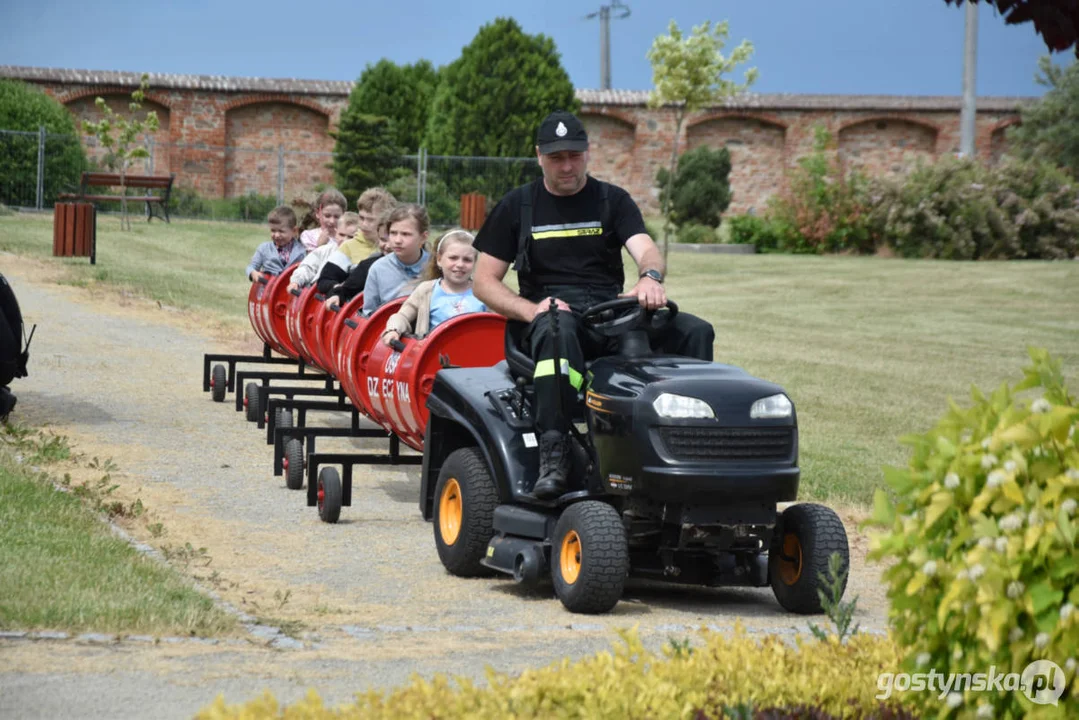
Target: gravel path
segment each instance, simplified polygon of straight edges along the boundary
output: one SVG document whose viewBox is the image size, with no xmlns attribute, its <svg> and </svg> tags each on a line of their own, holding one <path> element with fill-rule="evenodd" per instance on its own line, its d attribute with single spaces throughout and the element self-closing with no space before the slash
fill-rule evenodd
<svg viewBox="0 0 1079 720">
<path fill-rule="evenodd" d="M 115 460 L 121 499 L 140 498 L 167 532 L 153 539 L 142 522 L 126 527 L 138 540 L 154 545 L 206 547 L 209 565 L 185 569 L 238 609 L 291 628 L 304 647 L 290 650 L 264 647 L 248 637 L 217 643 L 88 642 L 0 637 L 0 717 L 145 717 L 188 717 L 223 691 L 228 702 L 240 702 L 270 688 L 282 700 L 293 700 L 314 686 L 332 703 L 347 702 L 353 691 L 402 683 L 413 673 L 453 672 L 481 678 L 486 664 L 508 672 L 610 647 L 615 629 L 637 624 L 648 643 L 658 645 L 702 625 L 727 630 L 739 620 L 753 632 L 792 633 L 807 620 L 783 613 L 768 590 L 718 590 L 635 584 L 613 613 L 599 618 L 568 615 L 549 591 L 529 592 L 501 579 L 462 580 L 446 575 L 437 559 L 430 526 L 418 516 L 416 472 L 382 467 L 357 468 L 352 507 L 344 509 L 338 526 L 323 525 L 301 492 L 289 491 L 271 471 L 272 451 L 261 434 L 227 403 L 217 405 L 200 389 L 203 352 L 252 352 L 255 345 L 212 336 L 186 316 L 117 294 L 104 295 L 50 283 L 51 266 L 0 255 L 0 269 L 14 286 L 27 321 L 38 324 L 28 378 L 15 383 L 18 418 L 70 436 L 81 454 Z M 847 596 L 860 595 L 858 621 L 870 632 L 886 627 L 886 605 L 877 570 L 864 564 L 865 542 L 845 516 L 852 541 L 852 574 Z M 353 441 L 320 439 L 320 450 L 352 449 Z"/>
</svg>

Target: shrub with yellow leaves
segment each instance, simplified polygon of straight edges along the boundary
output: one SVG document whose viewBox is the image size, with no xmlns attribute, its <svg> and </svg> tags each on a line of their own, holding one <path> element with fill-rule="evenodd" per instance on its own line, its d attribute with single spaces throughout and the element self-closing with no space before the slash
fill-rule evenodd
<svg viewBox="0 0 1079 720">
<path fill-rule="evenodd" d="M 1024 692 L 968 690 L 942 705 L 934 693 L 909 693 L 923 711 L 958 717 L 1079 717 L 1075 657 L 1079 648 L 1079 621 L 1074 610 L 1079 601 L 1079 556 L 1076 552 L 1077 521 L 1075 514 L 1079 497 L 1079 408 L 1065 386 L 1059 362 L 1045 350 L 1032 348 L 1024 379 L 1011 388 L 1006 382 L 988 397 L 975 387 L 972 407 L 964 409 L 954 404 L 931 431 L 902 439 L 914 449 L 907 470 L 886 468 L 885 479 L 893 494 L 878 489 L 870 524 L 886 529 L 872 538 L 870 557 L 891 563 L 883 575 L 889 585 L 890 621 L 904 653 L 904 669 L 916 671 L 933 669 L 940 673 L 1021 673 L 1033 660 L 1051 660 L 1061 668 L 1066 686 L 1058 704 L 1038 704 Z M 1033 401 L 1019 400 L 1017 393 L 1041 390 Z"/>
<path fill-rule="evenodd" d="M 834 635 L 824 641 L 799 638 L 792 644 L 772 635 L 756 640 L 739 626 L 731 637 L 702 630 L 700 647 L 672 641 L 659 655 L 645 648 L 635 629 L 621 632 L 622 643 L 613 649 L 572 663 L 569 659 L 513 677 L 488 669 L 486 688 L 465 679 L 436 676 L 431 682 L 417 677 L 409 685 L 385 694 L 374 690 L 358 696 L 356 703 L 330 710 L 312 689 L 304 700 L 283 708 L 269 693 L 242 706 L 227 706 L 221 697 L 197 715 L 198 720 L 262 720 L 270 717 L 297 720 L 368 718 L 374 719 L 443 718 L 693 718 L 701 720 L 731 716 L 839 718 L 914 718 L 895 698 L 887 705 L 877 700 L 877 674 L 894 669 L 899 661 L 898 649 L 890 639 L 859 633 L 843 644 Z"/>
</svg>

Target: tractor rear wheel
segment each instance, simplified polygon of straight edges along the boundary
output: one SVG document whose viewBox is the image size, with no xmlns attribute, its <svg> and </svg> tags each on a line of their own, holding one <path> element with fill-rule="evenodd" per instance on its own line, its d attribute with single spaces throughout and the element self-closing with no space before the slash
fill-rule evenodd
<svg viewBox="0 0 1079 720">
<path fill-rule="evenodd" d="M 436 486 L 433 523 L 436 545 L 440 560 L 451 574 L 461 577 L 487 576 L 492 572 L 481 563 L 493 534 L 493 515 L 498 502 L 498 492 L 484 458 L 478 448 L 467 447 L 456 450 L 447 457 L 441 468 Z"/>
<path fill-rule="evenodd" d="M 611 506 L 601 501 L 589 500 L 571 505 L 559 518 L 551 543 L 551 573 L 556 595 L 570 612 L 595 614 L 605 613 L 613 609 L 622 596 L 630 565 L 627 538 L 620 514 Z"/>
</svg>

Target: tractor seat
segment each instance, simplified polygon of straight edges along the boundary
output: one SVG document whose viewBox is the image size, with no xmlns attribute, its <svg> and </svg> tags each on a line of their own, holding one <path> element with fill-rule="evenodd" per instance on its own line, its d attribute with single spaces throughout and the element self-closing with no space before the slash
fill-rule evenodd
<svg viewBox="0 0 1079 720">
<path fill-rule="evenodd" d="M 522 339 L 527 323 L 515 320 L 507 320 L 504 341 L 505 356 L 511 375 L 515 382 L 520 379 L 531 382 L 535 371 L 535 364 L 531 357 L 521 351 Z"/>
</svg>

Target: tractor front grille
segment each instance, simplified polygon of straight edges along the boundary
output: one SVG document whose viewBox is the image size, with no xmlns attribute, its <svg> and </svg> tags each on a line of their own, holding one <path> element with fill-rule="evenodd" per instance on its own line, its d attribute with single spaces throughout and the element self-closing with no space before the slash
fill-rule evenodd
<svg viewBox="0 0 1079 720">
<path fill-rule="evenodd" d="M 660 427 L 660 436 L 669 455 L 680 461 L 737 460 L 784 460 L 789 458 L 793 452 L 794 428 L 728 428 L 706 427 Z"/>
</svg>

